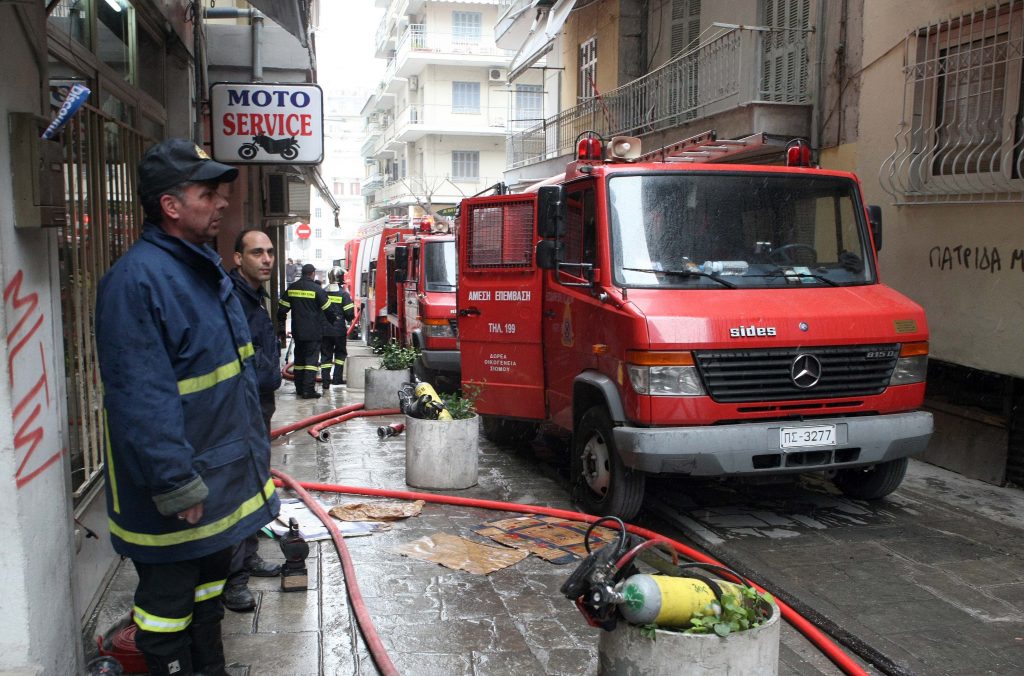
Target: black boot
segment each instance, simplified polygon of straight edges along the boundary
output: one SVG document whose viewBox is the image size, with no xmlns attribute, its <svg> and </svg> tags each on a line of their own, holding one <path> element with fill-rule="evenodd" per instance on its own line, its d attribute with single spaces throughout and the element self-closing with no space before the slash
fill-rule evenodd
<svg viewBox="0 0 1024 676">
<path fill-rule="evenodd" d="M 191 655 L 195 676 L 227 676 L 225 656 L 221 633 L 221 623 L 212 623 L 192 624 L 189 629 L 191 637 Z"/>
<path fill-rule="evenodd" d="M 193 664 L 192 657 L 187 649 L 170 655 L 163 656 L 144 653 L 145 661 L 150 674 L 153 676 L 182 676 L 193 674 Z"/>
</svg>

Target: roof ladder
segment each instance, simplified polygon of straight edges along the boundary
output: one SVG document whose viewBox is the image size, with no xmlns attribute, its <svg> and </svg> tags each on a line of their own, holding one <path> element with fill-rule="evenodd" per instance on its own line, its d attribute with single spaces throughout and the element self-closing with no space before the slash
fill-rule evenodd
<svg viewBox="0 0 1024 676">
<path fill-rule="evenodd" d="M 641 155 L 634 162 L 649 162 L 656 161 L 697 163 L 735 161 L 749 155 L 761 154 L 767 142 L 766 135 L 762 132 L 737 140 L 718 139 L 713 129 L 664 147 Z"/>
</svg>

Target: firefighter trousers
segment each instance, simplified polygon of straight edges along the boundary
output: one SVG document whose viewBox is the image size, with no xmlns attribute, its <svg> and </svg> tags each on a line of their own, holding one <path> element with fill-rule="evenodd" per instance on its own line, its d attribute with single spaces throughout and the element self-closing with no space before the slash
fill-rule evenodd
<svg viewBox="0 0 1024 676">
<path fill-rule="evenodd" d="M 344 384 L 344 366 L 347 354 L 346 336 L 326 336 L 322 339 L 320 368 L 322 385 L 325 389 L 332 384 Z"/>
<path fill-rule="evenodd" d="M 293 370 L 297 395 L 311 395 L 315 393 L 316 378 L 319 368 L 320 340 L 296 340 Z"/>
<path fill-rule="evenodd" d="M 139 579 L 134 598 L 133 618 L 138 630 L 135 638 L 138 649 L 149 659 L 179 661 L 183 665 L 190 663 L 198 670 L 207 665 L 215 666 L 218 659 L 223 660 L 220 624 L 224 614 L 221 596 L 229 570 L 234 547 L 229 547 L 200 558 L 170 563 L 152 564 L 133 561 Z"/>
</svg>

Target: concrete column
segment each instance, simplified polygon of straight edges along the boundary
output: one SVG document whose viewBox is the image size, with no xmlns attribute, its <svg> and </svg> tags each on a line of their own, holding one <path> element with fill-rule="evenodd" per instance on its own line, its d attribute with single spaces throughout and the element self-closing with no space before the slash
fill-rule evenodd
<svg viewBox="0 0 1024 676">
<path fill-rule="evenodd" d="M 78 617 L 72 598 L 72 515 L 69 496 L 69 470 L 65 435 L 64 386 L 56 231 L 36 228 L 14 229 L 12 172 L 0 170 L 0 288 L 4 289 L 0 316 L 0 494 L 4 495 L 3 543 L 0 547 L 0 673 L 69 674 L 81 672 L 82 656 Z M 8 117 L 11 111 L 50 115 L 41 108 L 41 87 L 45 85 L 46 40 L 44 3 L 1 3 L 0 8 L 0 41 L 5 47 L 0 70 L 0 167 L 12 167 Z"/>
</svg>

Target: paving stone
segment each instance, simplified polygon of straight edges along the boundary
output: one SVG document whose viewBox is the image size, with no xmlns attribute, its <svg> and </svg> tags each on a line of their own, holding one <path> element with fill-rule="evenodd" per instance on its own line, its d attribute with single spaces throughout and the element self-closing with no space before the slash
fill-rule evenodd
<svg viewBox="0 0 1024 676">
<path fill-rule="evenodd" d="M 319 633 L 315 631 L 309 632 L 291 632 L 276 634 L 269 633 L 228 635 L 224 637 L 225 653 L 229 663 L 247 665 L 251 676 L 317 676 L 321 673 L 320 664 Z"/>
</svg>

